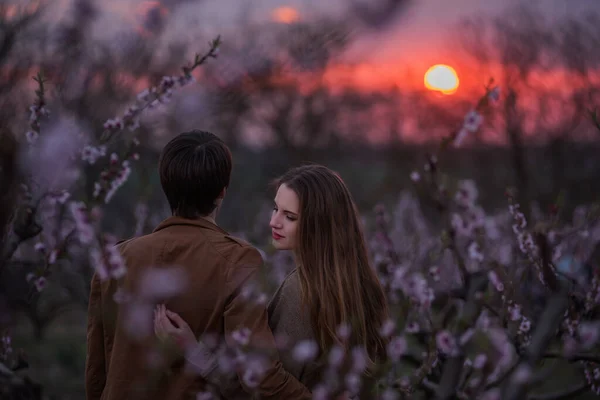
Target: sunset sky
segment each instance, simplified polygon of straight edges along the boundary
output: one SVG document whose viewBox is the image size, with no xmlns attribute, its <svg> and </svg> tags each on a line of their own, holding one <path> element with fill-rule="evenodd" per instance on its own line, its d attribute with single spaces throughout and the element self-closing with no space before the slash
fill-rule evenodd
<svg viewBox="0 0 600 400">
<path fill-rule="evenodd" d="M 347 59 L 360 66 L 350 72 L 357 82 L 369 86 L 393 82 L 402 86 L 402 81 L 422 85 L 423 75 L 429 66 L 440 63 L 456 67 L 461 83 L 473 84 L 462 76 L 465 71 L 461 70 L 461 55 L 457 53 L 453 32 L 462 19 L 468 17 L 502 15 L 503 11 L 518 4 L 519 0 L 505 0 L 494 2 L 487 0 L 413 0 L 412 5 L 398 15 L 389 28 L 379 31 L 361 31 L 346 54 Z M 199 1 L 163 0 L 163 12 L 169 15 L 165 31 L 167 37 L 182 36 L 204 40 L 217 34 L 222 34 L 225 40 L 240 34 L 240 20 L 245 19 L 255 23 L 272 22 L 275 10 L 279 10 L 278 18 L 286 20 L 310 20 L 322 15 L 347 16 L 349 0 L 254 0 L 250 3 L 237 0 L 207 0 Z M 147 12 L 158 1 L 122 0 L 105 0 L 97 3 L 102 11 L 100 22 L 95 29 L 99 36 L 110 37 L 122 30 L 131 29 L 132 25 L 141 25 Z M 582 15 L 585 10 L 600 11 L 600 0 L 539 0 L 530 2 L 539 5 L 538 9 L 549 18 L 558 18 L 568 15 Z M 336 78 L 345 71 L 343 63 L 334 74 Z M 183 3 L 173 8 L 173 3 Z M 352 0 L 360 3 L 368 0 Z"/>
<path fill-rule="evenodd" d="M 449 30 L 464 17 L 479 15 L 498 15 L 504 10 L 518 4 L 520 0 L 504 0 L 495 2 L 487 0 L 414 0 L 409 8 L 398 16 L 397 20 L 389 30 L 362 38 L 360 47 L 377 45 L 372 49 L 370 57 L 375 60 L 388 60 L 391 54 L 405 53 L 416 48 L 437 48 L 446 44 Z M 369 2 L 365 0 L 254 0 L 246 5 L 238 0 L 205 0 L 201 1 L 161 0 L 168 8 L 171 3 L 182 3 L 175 12 L 175 16 L 202 24 L 201 30 L 213 29 L 234 31 L 242 15 L 254 21 L 271 20 L 273 11 L 279 7 L 291 7 L 297 9 L 301 19 L 310 19 L 320 15 L 345 16 L 350 2 Z M 579 14 L 586 10 L 600 10 L 600 2 L 596 0 L 528 0 L 529 4 L 538 4 L 540 10 L 550 17 L 559 17 L 570 14 Z M 138 12 L 156 1 L 131 0 L 104 0 L 96 3 L 112 21 Z M 184 22 L 176 24 L 189 29 Z"/>
<path fill-rule="evenodd" d="M 482 87 L 494 73 L 478 71 L 479 65 L 461 52 L 455 33 L 462 19 L 472 17 L 486 18 L 500 16 L 512 7 L 519 5 L 519 0 L 412 0 L 412 4 L 401 12 L 385 29 L 371 30 L 359 26 L 350 46 L 340 59 L 330 63 L 321 82 L 334 86 L 341 83 L 354 85 L 368 90 L 389 89 L 394 87 L 428 101 L 440 101 L 442 105 L 457 104 L 462 100 L 470 102 L 482 94 Z M 225 42 L 245 41 L 249 24 L 261 31 L 285 28 L 273 20 L 285 22 L 316 20 L 323 16 L 348 18 L 350 1 L 367 3 L 386 0 L 257 0 L 250 1 L 225 0 L 95 0 L 100 12 L 92 28 L 93 35 L 127 54 L 127 40 L 151 34 L 153 19 L 165 25 L 156 48 L 157 53 L 165 51 L 169 43 L 186 42 L 192 45 L 189 50 L 204 51 L 209 40 L 220 34 Z M 600 13 L 600 0 L 533 0 L 541 14 L 549 20 L 572 16 L 583 18 L 591 12 Z M 424 84 L 424 75 L 429 68 L 437 64 L 445 64 L 454 68 L 461 84 L 447 96 L 427 91 Z M 253 38 L 247 55 L 237 51 L 223 52 L 215 62 L 220 74 L 238 76 L 244 74 L 251 62 L 261 59 L 261 53 L 254 50 L 255 43 Z M 557 91 L 575 87 L 566 85 L 565 70 L 558 67 L 542 72 L 539 81 Z M 64 12 L 74 0 L 54 0 L 49 17 L 54 20 L 70 19 L 72 13 Z M 294 70 L 292 78 L 298 82 L 317 81 Z M 265 43 L 256 43 L 256 48 L 260 48 Z"/>
</svg>

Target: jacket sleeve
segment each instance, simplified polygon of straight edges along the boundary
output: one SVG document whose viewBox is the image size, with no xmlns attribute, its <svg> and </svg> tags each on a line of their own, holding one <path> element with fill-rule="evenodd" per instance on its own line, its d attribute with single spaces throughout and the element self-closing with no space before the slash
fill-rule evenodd
<svg viewBox="0 0 600 400">
<path fill-rule="evenodd" d="M 228 345 L 234 345 L 233 333 L 242 328 L 250 329 L 249 347 L 254 348 L 259 348 L 263 351 L 267 351 L 271 356 L 270 363 L 263 372 L 262 379 L 255 388 L 249 386 L 247 380 L 249 371 L 238 371 L 239 378 L 246 391 L 255 392 L 262 399 L 287 399 L 291 400 L 304 399 L 311 399 L 311 392 L 288 372 L 284 369 L 277 353 L 274 336 L 268 324 L 268 316 L 266 307 L 245 297 L 242 290 L 245 285 L 258 278 L 259 270 L 263 263 L 260 253 L 255 249 L 250 247 L 245 249 L 240 261 L 230 269 L 226 281 L 227 291 L 230 295 L 225 306 L 224 322 L 225 338 Z"/>
<path fill-rule="evenodd" d="M 100 400 L 106 381 L 104 342 L 104 336 L 102 320 L 101 285 L 99 279 L 95 273 L 92 279 L 89 299 L 88 312 L 87 337 L 87 349 L 85 375 L 85 382 L 86 400 Z"/>
</svg>

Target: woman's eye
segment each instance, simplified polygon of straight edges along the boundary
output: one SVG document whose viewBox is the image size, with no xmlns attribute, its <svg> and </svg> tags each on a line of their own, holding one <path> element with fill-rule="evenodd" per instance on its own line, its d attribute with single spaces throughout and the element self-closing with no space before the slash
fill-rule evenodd
<svg viewBox="0 0 600 400">
<path fill-rule="evenodd" d="M 290 221 L 296 221 L 296 218 L 295 217 L 287 216 L 285 217 Z"/>
</svg>

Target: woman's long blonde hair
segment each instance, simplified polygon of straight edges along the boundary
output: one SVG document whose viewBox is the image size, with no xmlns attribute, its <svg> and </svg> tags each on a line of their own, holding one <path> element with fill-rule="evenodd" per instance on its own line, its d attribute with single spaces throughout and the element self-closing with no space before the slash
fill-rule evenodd
<svg viewBox="0 0 600 400">
<path fill-rule="evenodd" d="M 275 182 L 278 187 L 283 184 L 296 193 L 299 199 L 300 215 L 295 253 L 302 296 L 302 304 L 309 312 L 311 325 L 321 351 L 326 353 L 335 343 L 346 347 L 361 347 L 366 351 L 371 365 L 385 358 L 387 341 L 378 333 L 388 316 L 388 307 L 383 289 L 375 272 L 370 263 L 364 236 L 355 204 L 347 187 L 338 174 L 321 165 L 305 165 L 288 171 Z M 337 330 L 342 324 L 350 327 L 350 335 L 345 342 L 338 337 Z"/>
</svg>

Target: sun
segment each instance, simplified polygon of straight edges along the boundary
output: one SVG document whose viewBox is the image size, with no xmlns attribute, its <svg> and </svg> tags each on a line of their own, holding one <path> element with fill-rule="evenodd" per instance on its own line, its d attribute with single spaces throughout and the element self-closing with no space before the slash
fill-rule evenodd
<svg viewBox="0 0 600 400">
<path fill-rule="evenodd" d="M 447 95 L 455 93 L 459 85 L 459 79 L 455 70 L 450 66 L 442 64 L 437 64 L 428 69 L 424 76 L 424 84 L 427 89 L 440 92 Z"/>
</svg>

